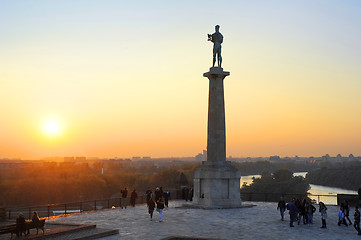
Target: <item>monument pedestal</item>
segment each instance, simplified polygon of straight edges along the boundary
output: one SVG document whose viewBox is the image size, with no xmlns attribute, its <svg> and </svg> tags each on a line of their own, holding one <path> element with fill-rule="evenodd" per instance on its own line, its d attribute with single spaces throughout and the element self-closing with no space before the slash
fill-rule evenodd
<svg viewBox="0 0 361 240">
<path fill-rule="evenodd" d="M 202 162 L 202 165 L 195 169 L 194 176 L 194 195 L 193 200 L 195 204 L 208 208 L 230 208 L 241 207 L 240 188 L 240 178 L 241 176 L 237 168 L 233 166 L 230 162 L 226 161 L 226 148 L 225 125 L 224 91 L 223 86 L 223 79 L 230 74 L 219 67 L 212 67 L 209 72 L 202 74 L 209 79 L 209 97 L 208 120 L 207 158 L 207 161 Z"/>
<path fill-rule="evenodd" d="M 195 170 L 194 177 L 194 193 L 193 202 L 196 204 L 206 208 L 234 208 L 241 207 L 242 203 L 240 196 L 240 174 L 237 168 L 233 166 L 230 162 L 224 162 L 224 164 L 220 165 L 209 164 L 208 162 L 202 162 L 202 165 Z"/>
</svg>

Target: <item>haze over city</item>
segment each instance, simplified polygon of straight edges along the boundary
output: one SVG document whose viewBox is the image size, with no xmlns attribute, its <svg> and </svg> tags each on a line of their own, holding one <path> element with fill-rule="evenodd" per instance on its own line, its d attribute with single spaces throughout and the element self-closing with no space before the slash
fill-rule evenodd
<svg viewBox="0 0 361 240">
<path fill-rule="evenodd" d="M 208 79 L 202 76 L 212 65 L 212 46 L 207 40 L 207 33 L 214 33 L 214 26 L 218 24 L 224 37 L 222 48 L 223 68 L 232 74 L 224 81 L 225 93 L 227 154 L 238 157 L 278 156 L 321 156 L 327 153 L 333 156 L 361 155 L 361 80 L 361 28 L 361 1 L 224 1 L 221 6 L 219 1 L 0 1 L 0 158 L 36 159 L 52 156 L 130 157 L 135 156 L 169 157 L 194 156 L 207 147 L 207 123 Z"/>
</svg>

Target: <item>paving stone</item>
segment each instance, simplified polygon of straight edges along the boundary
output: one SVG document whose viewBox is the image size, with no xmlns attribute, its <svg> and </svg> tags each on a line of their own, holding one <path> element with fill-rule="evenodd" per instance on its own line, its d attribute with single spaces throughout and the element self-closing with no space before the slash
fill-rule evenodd
<svg viewBox="0 0 361 240">
<path fill-rule="evenodd" d="M 119 235 L 102 238 L 104 240 L 127 239 L 165 239 L 171 237 L 187 237 L 191 239 L 203 238 L 208 239 L 250 239 L 254 240 L 263 239 L 292 239 L 296 240 L 305 239 L 319 239 L 323 240 L 340 239 L 356 239 L 361 240 L 353 226 L 346 227 L 337 225 L 338 217 L 337 218 L 338 206 L 327 206 L 328 210 L 327 229 L 321 229 L 321 218 L 317 205 L 317 210 L 314 216 L 314 225 L 295 225 L 294 229 L 289 227 L 289 215 L 285 213 L 285 221 L 281 221 L 279 213 L 276 208 L 278 203 L 254 202 L 245 202 L 243 203 L 257 206 L 249 208 L 227 209 L 215 209 L 211 210 L 188 208 L 179 208 L 185 202 L 181 201 L 171 201 L 168 208 L 163 211 L 163 222 L 159 222 L 159 214 L 155 210 L 153 222 L 149 220 L 149 216 L 146 205 L 139 205 L 134 208 L 106 210 L 51 220 L 49 221 L 63 223 L 68 222 L 82 224 L 96 224 L 99 228 L 119 229 Z M 353 207 L 349 215 L 353 216 Z"/>
</svg>

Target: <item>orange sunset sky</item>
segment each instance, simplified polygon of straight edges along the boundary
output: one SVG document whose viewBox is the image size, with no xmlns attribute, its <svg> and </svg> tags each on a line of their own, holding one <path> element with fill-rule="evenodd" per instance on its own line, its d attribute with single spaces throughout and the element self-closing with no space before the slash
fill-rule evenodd
<svg viewBox="0 0 361 240">
<path fill-rule="evenodd" d="M 225 41 L 222 46 L 223 68 L 231 73 L 225 80 L 227 156 L 248 157 L 277 155 L 284 156 L 320 156 L 326 154 L 361 155 L 361 1 L 353 1 L 183 1 L 4 1 L 0 1 L 0 158 L 36 159 L 53 156 L 127 157 L 137 156 L 170 157 L 194 156 L 207 147 L 208 79 L 201 76 L 208 71 L 212 61 L 212 44 L 207 41 L 207 33 L 213 33 L 215 24 L 219 24 Z"/>
</svg>

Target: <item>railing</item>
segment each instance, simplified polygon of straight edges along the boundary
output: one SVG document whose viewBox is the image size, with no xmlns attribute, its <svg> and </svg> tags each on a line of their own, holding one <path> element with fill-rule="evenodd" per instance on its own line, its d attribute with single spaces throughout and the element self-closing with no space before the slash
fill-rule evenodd
<svg viewBox="0 0 361 240">
<path fill-rule="evenodd" d="M 329 205 L 337 205 L 337 195 L 324 195 L 302 194 L 292 194 L 270 193 L 261 193 L 245 192 L 241 192 L 241 197 L 243 201 L 255 201 L 274 202 L 278 202 L 280 199 L 280 197 L 283 197 L 285 201 L 289 201 L 293 198 L 298 198 L 301 200 L 307 197 L 314 201 L 312 203 L 317 204 L 321 201 Z"/>
<path fill-rule="evenodd" d="M 122 207 L 122 203 L 121 198 L 109 198 L 107 199 L 99 199 L 95 200 L 83 201 L 64 203 L 60 203 L 44 205 L 35 206 L 27 207 L 14 207 L 6 209 L 6 214 L 8 219 L 15 219 L 22 212 L 25 218 L 31 219 L 33 214 L 33 210 L 37 212 L 40 218 L 62 217 L 71 214 L 81 213 L 89 211 L 94 211 L 113 208 Z M 142 204 L 146 203 L 146 196 L 141 194 L 136 200 L 135 204 Z M 175 191 L 171 191 L 171 199 L 178 199 L 180 196 L 180 191 L 179 190 Z M 127 201 L 127 206 L 130 207 L 130 199 L 128 196 Z"/>
<path fill-rule="evenodd" d="M 111 198 L 109 199 L 99 199 L 95 200 L 78 202 L 62 203 L 51 204 L 38 206 L 24 207 L 11 208 L 7 210 L 8 219 L 15 219 L 21 211 L 25 217 L 31 218 L 35 210 L 39 215 L 39 217 L 46 217 L 48 218 L 56 216 L 64 216 L 75 213 L 80 213 L 88 211 L 95 211 L 115 207 L 121 207 L 121 198 Z M 145 196 L 141 196 L 137 199 L 136 204 L 145 203 Z M 127 205 L 128 206 L 130 205 L 128 197 Z"/>
</svg>

